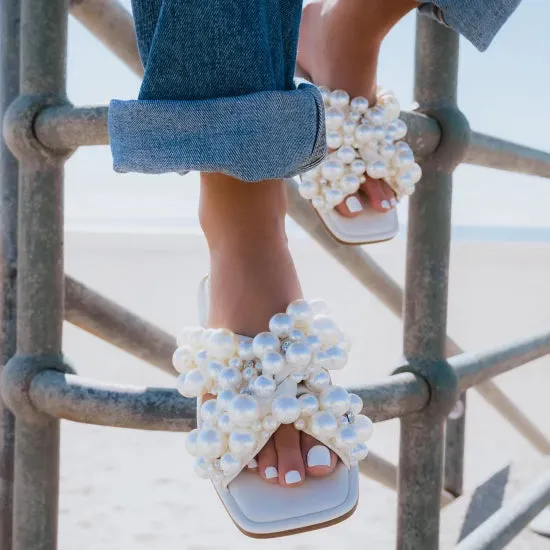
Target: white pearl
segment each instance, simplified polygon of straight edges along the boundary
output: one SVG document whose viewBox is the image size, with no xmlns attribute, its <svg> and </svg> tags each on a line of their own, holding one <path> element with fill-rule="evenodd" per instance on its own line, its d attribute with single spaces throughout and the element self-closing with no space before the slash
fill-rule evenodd
<svg viewBox="0 0 550 550">
<path fill-rule="evenodd" d="M 309 324 L 313 316 L 312 310 L 309 304 L 305 299 L 299 299 L 294 301 L 289 304 L 286 311 L 287 315 L 291 318 L 295 326 L 300 326 L 304 323 Z M 282 336 L 288 336 L 289 332 Z"/>
<path fill-rule="evenodd" d="M 400 119 L 397 119 L 392 122 L 392 124 L 395 128 L 394 137 L 395 140 L 399 140 L 405 137 L 407 133 L 407 127 L 405 122 Z"/>
<path fill-rule="evenodd" d="M 353 120 L 349 119 L 346 119 L 344 123 L 342 128 L 344 133 L 344 135 L 354 135 L 357 127 L 357 123 Z"/>
<path fill-rule="evenodd" d="M 274 379 L 265 375 L 261 375 L 256 378 L 251 385 L 254 392 L 257 396 L 262 398 L 271 396 L 275 392 L 276 386 Z"/>
<path fill-rule="evenodd" d="M 262 363 L 262 372 L 269 375 L 274 376 L 280 373 L 283 369 L 285 365 L 285 361 L 283 357 L 280 353 L 274 352 L 269 352 L 264 355 Z"/>
<path fill-rule="evenodd" d="M 327 367 L 329 367 L 331 362 L 329 357 L 328 356 L 325 351 L 321 350 L 314 354 L 312 365 L 316 368 L 320 368 L 327 369 Z"/>
<path fill-rule="evenodd" d="M 290 375 L 290 378 L 298 384 L 300 383 L 307 378 L 307 375 L 303 373 L 295 372 Z"/>
<path fill-rule="evenodd" d="M 245 382 L 248 382 L 254 379 L 258 376 L 257 370 L 253 367 L 249 366 L 243 369 L 242 373 L 242 377 Z"/>
<path fill-rule="evenodd" d="M 304 419 L 300 418 L 294 422 L 294 427 L 298 430 L 304 430 L 306 427 L 306 423 Z"/>
<path fill-rule="evenodd" d="M 408 172 L 412 182 L 414 184 L 418 183 L 422 177 L 422 171 L 421 167 L 417 163 L 413 163 L 409 168 L 408 166 Z"/>
<path fill-rule="evenodd" d="M 278 313 L 271 317 L 269 324 L 269 330 L 279 338 L 283 338 L 287 337 L 292 329 L 293 323 L 292 317 L 285 313 Z"/>
<path fill-rule="evenodd" d="M 353 448 L 357 444 L 358 440 L 358 434 L 353 424 L 346 424 L 339 427 L 334 437 L 335 444 L 340 448 L 349 449 Z"/>
<path fill-rule="evenodd" d="M 298 399 L 301 409 L 301 416 L 311 416 L 316 413 L 319 409 L 319 401 L 314 395 L 310 394 L 302 394 Z"/>
<path fill-rule="evenodd" d="M 207 373 L 209 377 L 215 380 L 217 380 L 217 378 L 221 372 L 225 367 L 222 363 L 218 361 L 213 360 L 208 362 L 207 367 Z"/>
<path fill-rule="evenodd" d="M 400 150 L 396 152 L 396 153 L 393 159 L 393 165 L 398 168 L 403 168 L 412 166 L 415 162 L 414 155 L 411 150 Z"/>
<path fill-rule="evenodd" d="M 341 347 L 337 346 L 332 346 L 325 351 L 326 355 L 328 359 L 326 368 L 330 370 L 338 370 L 342 369 L 346 366 L 348 359 L 348 355 Z"/>
<path fill-rule="evenodd" d="M 195 429 L 188 433 L 185 441 L 185 445 L 187 452 L 194 456 L 198 456 L 197 449 L 197 438 L 200 431 L 199 429 Z"/>
<path fill-rule="evenodd" d="M 319 188 L 318 184 L 310 180 L 303 181 L 298 185 L 298 190 L 301 196 L 306 199 L 309 200 L 315 197 L 319 192 Z"/>
<path fill-rule="evenodd" d="M 250 360 L 254 358 L 254 354 L 252 344 L 253 339 L 249 338 L 239 340 L 238 349 L 238 353 L 239 357 L 246 361 L 246 360 Z"/>
<path fill-rule="evenodd" d="M 297 420 L 300 415 L 300 407 L 297 398 L 289 395 L 282 395 L 284 396 L 279 396 L 274 399 L 272 405 L 272 412 L 274 419 L 283 424 L 290 424 Z"/>
<path fill-rule="evenodd" d="M 309 376 L 306 382 L 306 385 L 310 390 L 318 392 L 329 386 L 330 382 L 330 377 L 328 373 L 325 369 L 320 368 L 313 371 Z"/>
<path fill-rule="evenodd" d="M 229 450 L 238 457 L 242 457 L 253 452 L 256 446 L 256 438 L 253 432 L 245 430 L 238 430 L 231 433 L 229 437 Z"/>
<path fill-rule="evenodd" d="M 233 356 L 237 348 L 237 338 L 232 331 L 225 329 L 216 329 L 209 338 L 208 349 L 210 355 L 216 359 L 227 359 Z"/>
<path fill-rule="evenodd" d="M 332 411 L 335 416 L 340 416 L 348 411 L 350 404 L 350 398 L 346 389 L 339 386 L 331 386 L 322 391 L 319 401 L 321 409 Z"/>
<path fill-rule="evenodd" d="M 224 433 L 228 433 L 231 432 L 234 426 L 228 414 L 224 412 L 218 417 L 218 421 L 217 424 L 220 431 Z"/>
<path fill-rule="evenodd" d="M 363 443 L 357 443 L 352 449 L 350 453 L 350 458 L 355 461 L 359 461 L 362 460 L 368 456 L 369 452 L 367 445 Z"/>
<path fill-rule="evenodd" d="M 376 125 L 373 129 L 374 136 L 375 140 L 380 141 L 385 139 L 386 135 L 386 130 L 384 126 L 380 125 Z"/>
<path fill-rule="evenodd" d="M 211 462 L 203 457 L 196 458 L 194 465 L 194 470 L 197 475 L 202 478 L 206 479 L 210 478 L 213 473 L 213 467 Z"/>
<path fill-rule="evenodd" d="M 340 180 L 338 184 L 340 188 L 344 195 L 350 195 L 354 193 L 359 189 L 360 183 L 358 176 L 354 174 L 348 174 Z"/>
<path fill-rule="evenodd" d="M 338 159 L 342 162 L 346 164 L 351 164 L 356 157 L 356 152 L 354 148 L 348 145 L 344 145 L 338 149 L 337 154 Z"/>
<path fill-rule="evenodd" d="M 360 124 L 357 128 L 355 132 L 355 138 L 358 142 L 363 144 L 371 142 L 374 138 L 374 130 L 372 126 L 364 124 Z"/>
<path fill-rule="evenodd" d="M 324 162 L 321 169 L 323 177 L 330 181 L 336 181 L 342 177 L 344 173 L 344 168 L 343 163 L 337 160 L 329 159 Z"/>
<path fill-rule="evenodd" d="M 332 131 L 328 131 L 326 135 L 327 147 L 332 150 L 337 149 L 342 145 L 343 141 L 343 137 L 340 132 L 335 130 L 330 130 Z"/>
<path fill-rule="evenodd" d="M 327 87 L 323 86 L 318 86 L 318 88 L 324 101 L 325 105 L 328 105 L 330 100 L 330 96 L 331 92 L 330 91 Z"/>
<path fill-rule="evenodd" d="M 199 369 L 200 368 L 203 372 L 207 371 L 208 364 L 209 362 L 209 358 L 208 353 L 206 349 L 201 349 L 195 353 L 195 363 Z"/>
<path fill-rule="evenodd" d="M 380 161 L 382 160 L 377 151 L 369 146 L 365 147 L 360 147 L 360 153 L 361 157 L 366 164 L 367 165 L 373 162 Z"/>
<path fill-rule="evenodd" d="M 354 175 L 359 176 L 365 173 L 366 169 L 366 165 L 364 161 L 361 159 L 356 159 L 351 163 L 350 168 Z"/>
<path fill-rule="evenodd" d="M 221 456 L 220 461 L 220 466 L 223 472 L 227 476 L 231 476 L 235 474 L 240 470 L 241 466 L 241 462 L 236 456 L 231 453 L 227 452 Z"/>
<path fill-rule="evenodd" d="M 410 147 L 407 142 L 402 141 L 398 141 L 400 142 L 396 142 L 395 145 L 397 151 L 412 151 Z"/>
<path fill-rule="evenodd" d="M 324 438 L 332 436 L 339 426 L 334 415 L 328 411 L 318 411 L 311 418 L 311 431 L 315 436 Z"/>
<path fill-rule="evenodd" d="M 354 146 L 355 141 L 355 137 L 351 135 L 345 135 L 343 141 L 344 145 Z"/>
<path fill-rule="evenodd" d="M 382 179 L 388 175 L 388 167 L 386 163 L 382 161 L 376 161 L 367 165 L 367 172 L 368 176 L 374 179 Z"/>
<path fill-rule="evenodd" d="M 332 188 L 328 187 L 323 190 L 323 193 L 326 203 L 329 207 L 333 207 L 341 203 L 344 199 L 344 194 L 340 189 L 336 188 Z"/>
<path fill-rule="evenodd" d="M 263 429 L 267 431 L 268 432 L 272 432 L 276 430 L 279 424 L 275 418 L 271 415 L 268 415 L 264 418 L 263 423 Z"/>
<path fill-rule="evenodd" d="M 320 338 L 316 335 L 311 335 L 306 338 L 305 342 L 309 345 L 311 351 L 314 353 L 320 350 L 322 346 L 322 344 Z"/>
<path fill-rule="evenodd" d="M 177 388 L 180 394 L 188 398 L 197 397 L 202 394 L 206 383 L 205 377 L 199 369 L 194 369 L 185 375 L 180 375 L 177 380 Z"/>
<path fill-rule="evenodd" d="M 378 151 L 379 154 L 383 159 L 388 160 L 392 158 L 396 153 L 396 149 L 394 145 L 391 143 L 384 142 L 380 147 Z"/>
<path fill-rule="evenodd" d="M 228 407 L 228 413 L 232 421 L 236 426 L 245 427 L 259 419 L 260 413 L 259 405 L 256 399 L 250 395 L 240 394 L 233 398 Z"/>
<path fill-rule="evenodd" d="M 405 195 L 413 194 L 412 193 L 414 190 L 414 185 L 413 180 L 409 171 L 407 170 L 402 170 L 395 178 L 395 184 L 399 192 Z"/>
<path fill-rule="evenodd" d="M 262 421 L 258 420 L 253 423 L 251 429 L 253 430 L 251 431 L 258 432 L 260 431 L 264 428 L 263 427 Z"/>
<path fill-rule="evenodd" d="M 312 206 L 317 210 L 321 212 L 325 212 L 329 209 L 326 204 L 326 201 L 321 197 L 314 197 L 312 200 Z"/>
<path fill-rule="evenodd" d="M 288 348 L 286 352 L 286 360 L 291 368 L 300 370 L 308 366 L 311 361 L 312 357 L 312 353 L 310 348 L 308 344 L 304 342 L 293 342 Z"/>
<path fill-rule="evenodd" d="M 374 429 L 373 423 L 368 417 L 364 415 L 358 414 L 355 418 L 353 425 L 356 429 L 358 434 L 358 441 L 364 442 L 370 439 L 373 433 Z"/>
<path fill-rule="evenodd" d="M 210 427 L 203 427 L 197 437 L 197 451 L 199 455 L 209 459 L 218 458 L 225 450 L 227 445 L 225 437 L 217 429 Z"/>
<path fill-rule="evenodd" d="M 289 338 L 293 341 L 303 341 L 305 338 L 305 333 L 300 329 L 294 329 L 289 333 Z"/>
<path fill-rule="evenodd" d="M 360 414 L 363 408 L 363 402 L 361 398 L 356 394 L 351 393 L 349 394 L 350 400 L 350 411 L 355 415 L 356 415 Z"/>
<path fill-rule="evenodd" d="M 326 314 L 330 311 L 329 310 L 328 306 L 324 300 L 320 299 L 314 299 L 309 301 L 310 306 L 312 311 L 315 316 L 321 314 Z"/>
<path fill-rule="evenodd" d="M 366 116 L 370 122 L 374 125 L 380 125 L 384 123 L 386 117 L 384 109 L 378 106 L 370 108 L 366 114 Z"/>
<path fill-rule="evenodd" d="M 340 330 L 332 318 L 326 315 L 320 315 L 315 317 L 311 325 L 312 333 L 318 336 L 323 344 L 328 345 L 334 345 L 339 341 L 340 335 Z"/>
<path fill-rule="evenodd" d="M 253 349 L 254 353 L 257 357 L 262 358 L 266 353 L 272 351 L 277 353 L 280 349 L 280 342 L 276 335 L 269 332 L 261 332 L 254 338 L 253 343 Z"/>
<path fill-rule="evenodd" d="M 172 358 L 172 362 L 174 367 L 179 373 L 183 373 L 188 371 L 193 365 L 194 361 L 194 353 L 193 349 L 189 346 L 185 345 L 177 348 L 173 354 Z"/>
<path fill-rule="evenodd" d="M 201 405 L 201 409 L 200 414 L 203 421 L 208 424 L 216 423 L 218 411 L 217 406 L 217 399 L 211 399 L 206 401 Z"/>
<path fill-rule="evenodd" d="M 220 389 L 225 390 L 230 389 L 234 389 L 238 387 L 242 380 L 242 376 L 240 370 L 235 368 L 230 367 L 226 367 L 218 374 L 217 381 L 218 385 Z"/>
<path fill-rule="evenodd" d="M 350 101 L 350 97 L 348 93 L 343 90 L 338 89 L 333 91 L 330 95 L 330 99 L 329 100 L 331 107 L 335 107 L 342 108 L 347 107 Z"/>
<path fill-rule="evenodd" d="M 325 110 L 325 121 L 327 130 L 337 130 L 342 127 L 345 117 L 342 111 L 337 108 L 331 107 Z"/>
<path fill-rule="evenodd" d="M 350 106 L 352 110 L 361 114 L 366 113 L 369 107 L 368 99 L 362 96 L 357 96 L 351 100 Z"/>
<path fill-rule="evenodd" d="M 205 330 L 204 328 L 200 327 L 185 327 L 179 334 L 177 338 L 177 343 L 179 347 L 186 345 L 188 345 L 192 347 L 196 347 L 202 345 L 202 336 Z"/>
<path fill-rule="evenodd" d="M 217 393 L 217 405 L 219 412 L 224 412 L 228 410 L 229 406 L 233 399 L 237 396 L 236 392 L 230 389 L 223 390 Z"/>
</svg>

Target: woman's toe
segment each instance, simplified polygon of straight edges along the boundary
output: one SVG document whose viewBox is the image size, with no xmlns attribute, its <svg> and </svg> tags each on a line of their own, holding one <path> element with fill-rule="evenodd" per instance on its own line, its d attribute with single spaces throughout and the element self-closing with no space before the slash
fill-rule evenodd
<svg viewBox="0 0 550 550">
<path fill-rule="evenodd" d="M 260 476 L 266 481 L 274 484 L 278 484 L 278 467 L 277 454 L 273 438 L 272 437 L 259 453 L 257 457 L 258 469 Z"/>
<path fill-rule="evenodd" d="M 393 208 L 392 201 L 393 193 L 387 184 L 380 180 L 374 180 L 370 178 L 367 178 L 366 182 L 361 185 L 361 188 L 367 196 L 371 207 L 380 212 L 386 212 Z"/>
<path fill-rule="evenodd" d="M 279 481 L 281 485 L 290 487 L 302 484 L 305 478 L 305 468 L 300 445 L 300 432 L 296 430 L 293 425 L 281 425 L 273 436 L 277 457 Z"/>
<path fill-rule="evenodd" d="M 346 217 L 356 217 L 364 210 L 365 206 L 361 197 L 358 193 L 349 196 L 341 203 L 335 207 L 338 212 L 342 215 Z"/>
<path fill-rule="evenodd" d="M 337 456 L 324 445 L 308 434 L 301 433 L 301 444 L 303 459 L 305 463 L 307 475 L 315 477 L 321 477 L 326 475 L 333 471 L 336 465 L 338 460 Z"/>
</svg>

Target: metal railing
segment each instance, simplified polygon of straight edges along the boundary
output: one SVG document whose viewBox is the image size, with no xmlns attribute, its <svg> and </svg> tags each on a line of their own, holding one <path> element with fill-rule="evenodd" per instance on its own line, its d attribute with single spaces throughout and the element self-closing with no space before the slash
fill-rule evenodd
<svg viewBox="0 0 550 550">
<path fill-rule="evenodd" d="M 59 463 L 59 419 L 120 427 L 156 430 L 187 431 L 194 427 L 194 401 L 181 398 L 175 390 L 117 386 L 89 381 L 75 374 L 62 355 L 61 342 L 63 318 L 169 373 L 175 338 L 63 274 L 63 164 L 75 147 L 108 143 L 106 107 L 73 107 L 66 99 L 67 16 L 69 10 L 138 75 L 142 74 L 131 16 L 114 0 L 80 0 L 69 6 L 69 0 L 10 0 L 1 6 L 2 56 L 1 112 L 4 116 L 4 139 L 20 165 L 2 142 L 2 336 L 3 344 L 2 403 L 0 407 L 0 549 L 5 550 L 52 550 L 56 549 Z M 375 455 L 363 465 L 362 472 L 399 491 L 397 549 L 431 550 L 438 548 L 440 507 L 462 493 L 464 441 L 464 413 L 447 417 L 459 398 L 463 403 L 466 390 L 473 387 L 542 453 L 550 454 L 550 442 L 492 382 L 492 377 L 550 353 L 550 332 L 479 354 L 464 353 L 446 334 L 452 172 L 462 162 L 550 178 L 550 155 L 472 131 L 456 104 L 458 35 L 423 16 L 417 22 L 415 98 L 420 108 L 402 114 L 409 127 L 408 142 L 423 163 L 424 177 L 410 203 L 406 285 L 404 292 L 362 248 L 341 246 L 332 239 L 289 181 L 290 215 L 341 264 L 393 312 L 404 317 L 406 363 L 379 383 L 353 389 L 365 400 L 364 412 L 376 421 L 402 418 L 399 468 Z M 458 549 L 503 548 L 550 499 L 548 475 L 462 540 Z"/>
</svg>

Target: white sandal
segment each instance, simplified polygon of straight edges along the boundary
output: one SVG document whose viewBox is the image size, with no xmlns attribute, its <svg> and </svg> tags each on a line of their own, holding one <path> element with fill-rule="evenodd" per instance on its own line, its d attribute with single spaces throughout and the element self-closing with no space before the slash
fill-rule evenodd
<svg viewBox="0 0 550 550">
<path fill-rule="evenodd" d="M 184 330 L 178 340 L 179 347 L 174 354 L 174 365 L 179 372 L 178 389 L 185 397 L 198 397 L 198 428 L 187 435 L 186 448 L 196 457 L 195 470 L 200 477 L 210 478 L 222 502 L 237 527 L 247 535 L 260 538 L 280 536 L 316 529 L 343 521 L 353 513 L 357 505 L 359 486 L 357 462 L 368 455 L 366 442 L 372 434 L 373 424 L 367 417 L 360 414 L 363 404 L 359 397 L 331 384 L 328 369 L 342 369 L 347 361 L 348 343 L 332 319 L 325 314 L 326 307 L 322 301 L 297 300 L 288 306 L 287 312 L 274 315 L 269 324 L 270 332 L 259 333 L 254 339 L 235 335 L 229 330 L 198 327 Z M 321 478 L 307 477 L 300 486 L 289 488 L 267 483 L 256 473 L 246 468 L 282 423 L 291 424 L 314 437 L 336 453 L 340 459 L 333 473 Z M 207 310 L 207 280 L 201 283 L 200 314 L 204 322 Z M 218 397 L 201 404 L 199 397 L 208 392 Z"/>
</svg>

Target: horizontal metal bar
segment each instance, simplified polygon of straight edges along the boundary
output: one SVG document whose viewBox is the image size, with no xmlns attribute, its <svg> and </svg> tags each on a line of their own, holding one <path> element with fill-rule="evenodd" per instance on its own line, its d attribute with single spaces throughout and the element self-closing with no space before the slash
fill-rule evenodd
<svg viewBox="0 0 550 550">
<path fill-rule="evenodd" d="M 524 174 L 550 178 L 550 153 L 527 147 L 477 132 L 472 132 L 470 145 L 464 160 L 465 163 Z"/>
<path fill-rule="evenodd" d="M 454 550 L 499 550 L 503 548 L 534 518 L 550 503 L 550 469 L 545 474 L 530 485 L 509 503 L 494 514 L 456 546 Z"/>
<path fill-rule="evenodd" d="M 509 345 L 479 353 L 467 353 L 453 357 L 449 361 L 458 377 L 460 390 L 463 391 L 483 381 L 508 371 L 530 361 L 534 360 L 550 353 L 550 331 L 531 338 L 521 340 Z"/>
<path fill-rule="evenodd" d="M 143 76 L 143 67 L 138 52 L 134 24 L 131 14 L 117 0 L 70 0 L 70 13 L 76 18 L 112 52 L 120 59 L 138 76 Z"/>
<path fill-rule="evenodd" d="M 142 319 L 118 304 L 108 299 L 69 276 L 65 276 L 65 319 L 69 322 L 90 333 L 114 345 L 170 374 L 175 374 L 171 361 L 172 355 L 177 346 L 175 337 L 167 333 L 156 326 Z"/>
<path fill-rule="evenodd" d="M 35 375 L 29 390 L 31 402 L 40 410 L 52 416 L 78 422 L 137 429 L 175 431 L 188 431 L 195 426 L 195 400 L 185 399 L 179 395 L 175 389 L 135 387 L 109 384 L 89 380 L 76 375 L 64 374 L 56 371 L 48 370 Z M 401 374 L 387 378 L 375 385 L 358 390 L 365 402 L 364 412 L 374 420 L 391 418 L 387 410 L 380 411 L 381 396 L 386 396 L 393 404 L 399 401 L 401 408 L 392 408 L 394 416 L 402 416 L 414 412 L 425 405 L 428 397 L 424 382 L 410 374 Z M 423 395 L 425 400 L 422 404 L 419 395 Z"/>
</svg>

